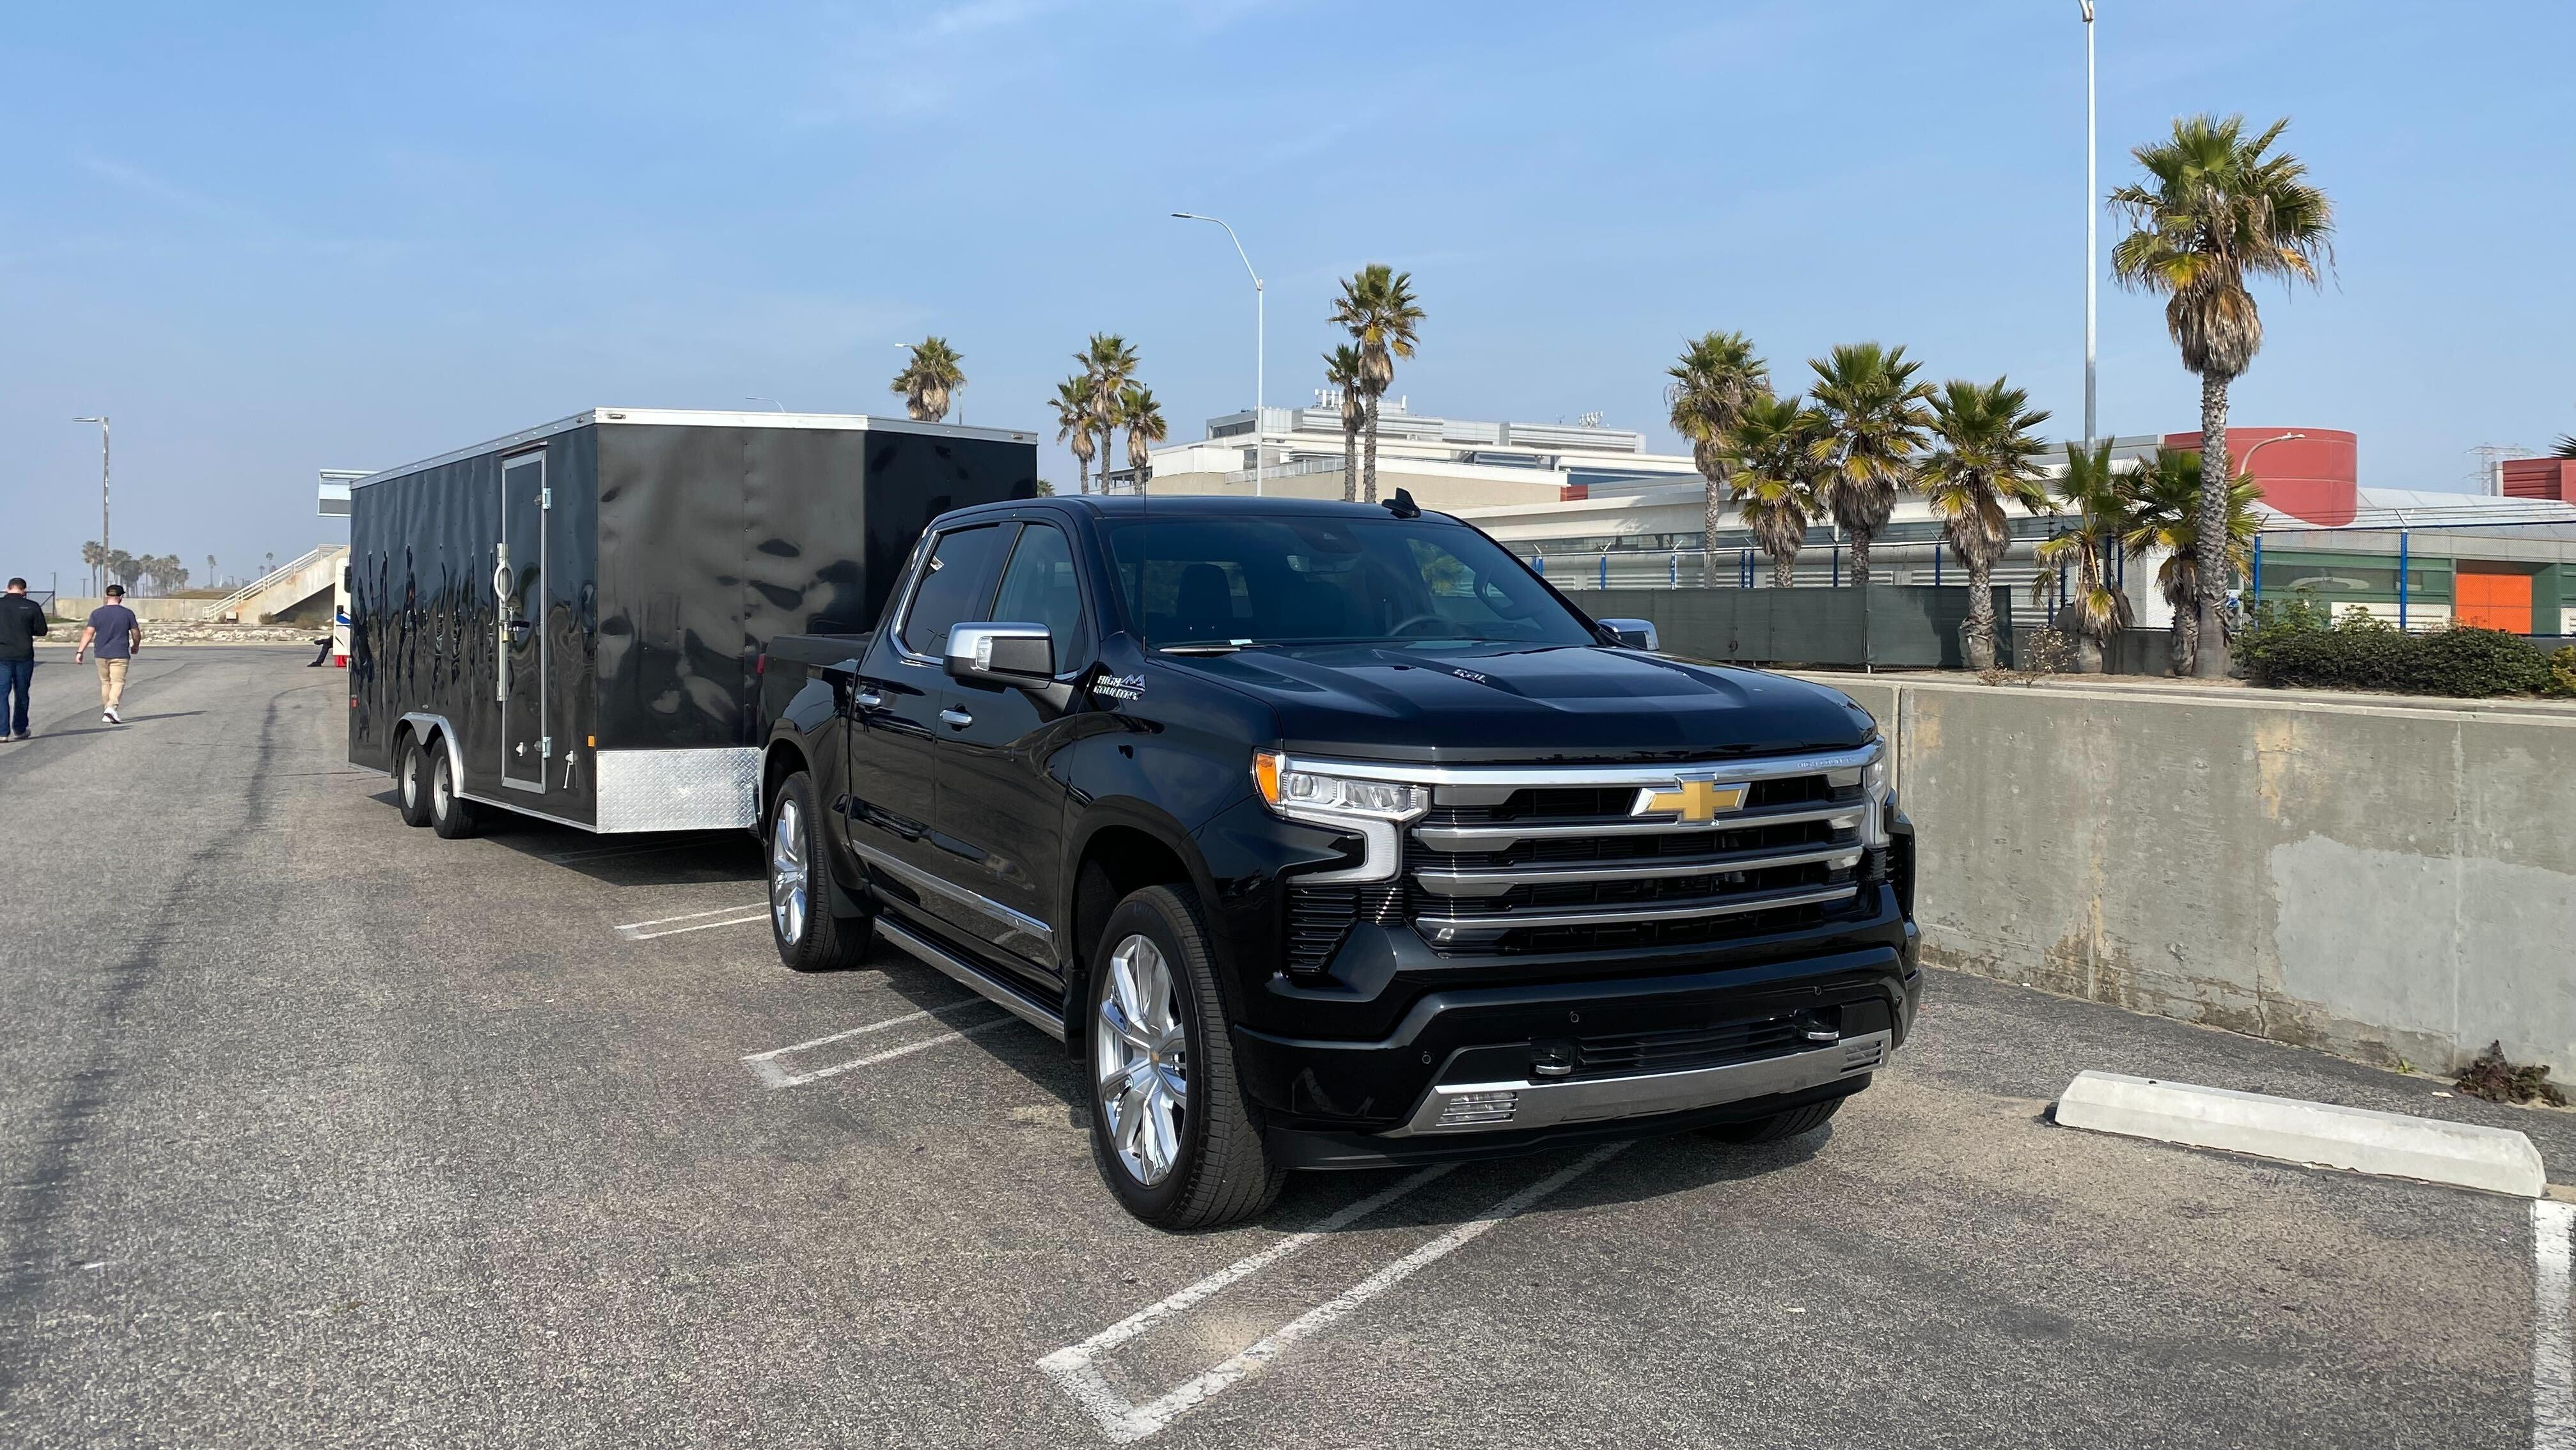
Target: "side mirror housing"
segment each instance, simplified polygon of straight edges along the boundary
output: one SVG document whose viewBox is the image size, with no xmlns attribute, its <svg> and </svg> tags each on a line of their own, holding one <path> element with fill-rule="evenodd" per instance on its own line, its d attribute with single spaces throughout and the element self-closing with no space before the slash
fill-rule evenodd
<svg viewBox="0 0 2576 1450">
<path fill-rule="evenodd" d="M 1602 630 L 1610 637 L 1609 642 L 1625 647 L 1648 652 L 1659 650 L 1659 636 L 1655 624 L 1648 620 L 1632 618 L 1606 618 L 1597 621 Z"/>
<path fill-rule="evenodd" d="M 961 682 L 995 688 L 1044 688 L 1053 684 L 1056 664 L 1051 633 L 1043 624 L 1024 622 L 980 622 L 956 624 L 949 630 L 945 667 L 949 676 Z"/>
</svg>

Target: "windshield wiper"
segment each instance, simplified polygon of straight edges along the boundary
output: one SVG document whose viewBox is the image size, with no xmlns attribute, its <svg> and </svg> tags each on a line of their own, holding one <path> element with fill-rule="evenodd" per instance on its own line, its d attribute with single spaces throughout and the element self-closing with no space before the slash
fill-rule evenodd
<svg viewBox="0 0 2576 1450">
<path fill-rule="evenodd" d="M 1228 654 L 1244 649 L 1267 647 L 1262 643 L 1246 639 L 1238 640 L 1166 645 L 1157 647 L 1159 652 L 1168 654 L 1194 656 L 1208 656 Z"/>
</svg>

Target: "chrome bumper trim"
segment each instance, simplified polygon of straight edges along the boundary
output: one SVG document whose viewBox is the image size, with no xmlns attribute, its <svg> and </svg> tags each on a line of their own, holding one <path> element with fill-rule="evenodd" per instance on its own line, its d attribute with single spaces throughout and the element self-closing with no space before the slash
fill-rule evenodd
<svg viewBox="0 0 2576 1450">
<path fill-rule="evenodd" d="M 1892 1032 L 1880 1031 L 1846 1039 L 1821 1049 L 1688 1071 L 1616 1078 L 1537 1081 L 1527 1080 L 1437 1085 L 1429 1089 L 1405 1124 L 1382 1135 L 1389 1138 L 1536 1129 L 1630 1117 L 1660 1115 L 1810 1089 L 1875 1070 L 1886 1062 L 1892 1048 Z M 1515 1093 L 1514 1111 L 1507 1118 L 1441 1126 L 1441 1119 L 1453 1100 L 1465 1095 Z"/>
</svg>

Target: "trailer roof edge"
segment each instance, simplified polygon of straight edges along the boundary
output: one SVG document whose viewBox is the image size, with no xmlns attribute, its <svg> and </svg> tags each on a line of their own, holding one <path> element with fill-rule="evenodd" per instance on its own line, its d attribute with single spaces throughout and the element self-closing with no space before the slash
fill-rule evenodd
<svg viewBox="0 0 2576 1450">
<path fill-rule="evenodd" d="M 799 413 L 597 407 L 566 417 L 368 475 L 351 483 L 352 490 L 388 481 L 453 462 L 534 442 L 587 425 L 756 427 L 859 431 L 883 430 L 962 439 L 1037 444 L 1037 435 L 1029 431 L 929 423 L 860 414 Z"/>
</svg>

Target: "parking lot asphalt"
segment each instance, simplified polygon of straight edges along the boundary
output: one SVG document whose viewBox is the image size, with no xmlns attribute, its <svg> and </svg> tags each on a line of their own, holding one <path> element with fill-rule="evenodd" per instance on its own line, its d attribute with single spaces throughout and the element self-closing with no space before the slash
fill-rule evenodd
<svg viewBox="0 0 2576 1450">
<path fill-rule="evenodd" d="M 2079 1133 L 2047 1122 L 2052 1094 L 2089 1067 L 2523 1127 L 2561 1178 L 2576 1158 L 2576 1117 L 2442 1098 L 2442 1082 L 1939 972 L 1913 1042 L 1822 1134 L 1750 1150 L 1691 1136 L 1422 1174 L 1303 1176 L 1258 1225 L 1175 1238 L 1127 1220 L 1095 1180 L 1064 1050 L 907 958 L 880 950 L 864 970 L 802 978 L 778 966 L 761 919 L 760 857 L 749 837 L 602 838 L 526 822 L 458 843 L 400 825 L 385 779 L 344 763 L 345 677 L 286 649 L 149 651 L 133 672 L 124 728 L 98 726 L 86 672 L 38 670 L 38 739 L 0 747 L 0 1075 L 0 1445 L 1496 1446 L 2533 1446 L 2536 1330 L 2535 1210 L 2526 1202 Z"/>
</svg>

